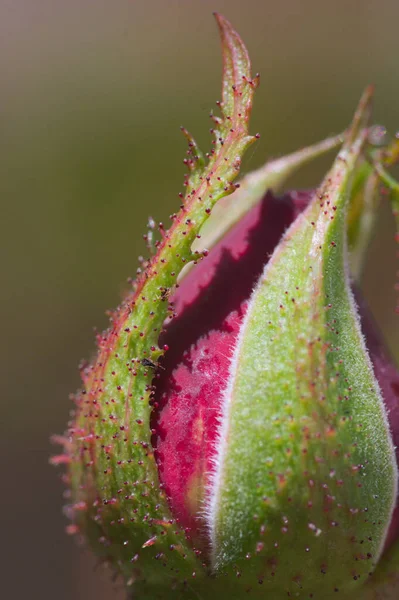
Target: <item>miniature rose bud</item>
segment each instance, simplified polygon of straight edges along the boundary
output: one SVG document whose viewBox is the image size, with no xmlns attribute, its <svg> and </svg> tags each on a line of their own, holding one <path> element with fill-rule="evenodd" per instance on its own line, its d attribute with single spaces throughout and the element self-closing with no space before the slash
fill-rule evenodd
<svg viewBox="0 0 399 600">
<path fill-rule="evenodd" d="M 394 450 L 399 440 L 399 377 L 359 296 L 355 301 L 348 270 L 347 225 L 352 179 L 366 151 L 370 111 L 370 90 L 363 98 L 337 158 L 318 191 L 294 192 L 281 197 L 262 192 L 260 171 L 239 198 L 250 207 L 222 220 L 209 238 L 213 246 L 208 254 L 194 244 L 217 200 L 232 192 L 244 151 L 256 139 L 248 134 L 248 122 L 258 78 L 252 78 L 247 50 L 237 34 L 223 17 L 216 15 L 222 38 L 224 65 L 221 117 L 214 117 L 214 146 L 206 162 L 189 133 L 187 192 L 168 232 L 161 227 L 155 255 L 147 262 L 130 295 L 112 316 L 110 330 L 98 336 L 98 355 L 91 364 L 82 368 L 83 389 L 75 396 L 76 408 L 63 441 L 65 452 L 52 462 L 66 462 L 70 497 L 66 511 L 72 522 L 68 530 L 84 536 L 94 551 L 123 578 L 133 598 L 283 598 L 370 598 L 387 586 L 387 574 L 397 570 L 397 464 Z"/>
</svg>

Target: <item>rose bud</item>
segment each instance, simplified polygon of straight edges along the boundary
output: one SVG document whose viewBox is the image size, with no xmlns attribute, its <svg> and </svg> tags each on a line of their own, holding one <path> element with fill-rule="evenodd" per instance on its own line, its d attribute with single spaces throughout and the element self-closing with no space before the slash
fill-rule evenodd
<svg viewBox="0 0 399 600">
<path fill-rule="evenodd" d="M 246 49 L 238 35 L 223 17 L 216 15 L 222 39 L 224 66 L 221 117 L 215 117 L 214 144 L 206 162 L 189 133 L 187 190 L 179 213 L 172 216 L 172 227 L 162 233 L 154 255 L 143 267 L 131 293 L 112 316 L 109 330 L 98 336 L 98 354 L 91 364 L 82 368 L 83 389 L 75 396 L 76 408 L 63 441 L 65 452 L 52 461 L 68 465 L 65 477 L 71 498 L 66 511 L 72 522 L 68 530 L 85 537 L 96 554 L 121 576 L 135 598 L 274 598 L 394 598 L 399 575 L 398 520 L 395 516 L 398 476 L 395 449 L 399 439 L 399 376 L 360 297 L 355 301 L 349 270 L 348 235 L 352 250 L 359 239 L 348 234 L 354 195 L 352 183 L 361 165 L 368 164 L 363 182 L 386 182 L 384 158 L 368 150 L 371 92 L 367 90 L 334 164 L 317 191 L 276 196 L 261 189 L 263 184 L 280 182 L 278 169 L 255 173 L 234 196 L 247 207 L 218 216 L 220 221 L 208 236 L 213 246 L 209 253 L 195 245 L 216 202 L 233 191 L 244 151 L 256 139 L 248 134 L 248 122 L 258 78 L 252 78 Z M 305 160 L 306 153 L 284 162 L 287 171 Z M 325 150 L 337 141 L 326 141 Z"/>
</svg>

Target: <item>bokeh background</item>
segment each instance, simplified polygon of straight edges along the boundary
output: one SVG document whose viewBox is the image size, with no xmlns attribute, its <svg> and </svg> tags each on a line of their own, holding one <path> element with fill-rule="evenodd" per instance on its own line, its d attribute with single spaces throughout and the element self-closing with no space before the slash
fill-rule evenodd
<svg viewBox="0 0 399 600">
<path fill-rule="evenodd" d="M 1 370 L 1 562 L 0 596 L 9 599 L 75 600 L 123 598 L 120 588 L 95 568 L 95 561 L 65 535 L 60 474 L 48 465 L 50 433 L 63 431 L 71 405 L 67 395 L 79 386 L 77 366 L 81 358 L 90 356 L 94 347 L 93 327 L 106 327 L 105 309 L 117 305 L 127 277 L 135 273 L 138 255 L 144 252 L 142 239 L 148 214 L 163 221 L 176 208 L 182 181 L 185 143 L 178 129 L 182 123 L 191 130 L 205 149 L 208 145 L 209 112 L 219 97 L 221 67 L 219 42 L 211 11 L 219 10 L 232 21 L 248 45 L 255 70 L 261 71 L 262 82 L 256 100 L 252 132 L 261 131 L 261 141 L 251 149 L 244 165 L 248 171 L 271 158 L 342 130 L 348 123 L 363 87 L 370 82 L 377 84 L 376 121 L 383 122 L 392 133 L 399 129 L 398 0 L 282 0 L 275 2 L 252 0 L 0 0 L 0 100 L 1 304 L 2 326 L 0 358 Z M 394 312 L 395 251 L 393 225 L 385 208 L 372 246 L 364 286 L 366 295 L 393 352 L 399 354 L 399 334 Z M 290 185 L 316 185 L 332 157 L 305 169 Z"/>
</svg>

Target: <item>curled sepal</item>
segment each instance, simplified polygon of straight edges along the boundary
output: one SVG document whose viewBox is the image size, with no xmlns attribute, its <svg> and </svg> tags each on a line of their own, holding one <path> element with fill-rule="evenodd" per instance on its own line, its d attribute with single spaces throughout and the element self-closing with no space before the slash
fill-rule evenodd
<svg viewBox="0 0 399 600">
<path fill-rule="evenodd" d="M 222 102 L 221 107 L 223 116 L 227 121 L 224 125 L 227 134 L 228 122 L 234 118 L 237 126 L 240 121 L 245 129 L 251 112 L 253 91 L 259 83 L 259 74 L 252 78 L 251 73 L 251 64 L 248 52 L 239 35 L 233 28 L 227 19 L 218 13 L 214 13 L 216 19 L 219 27 L 223 51 L 223 69 Z"/>
<path fill-rule="evenodd" d="M 258 137 L 249 135 L 248 128 L 254 93 L 259 84 L 259 75 L 251 77 L 251 65 L 247 50 L 239 35 L 222 15 L 215 13 L 221 37 L 223 62 L 222 102 L 218 103 L 222 116 L 210 115 L 215 125 L 211 130 L 213 137 L 211 152 L 207 153 L 208 163 L 206 164 L 203 155 L 191 134 L 185 128 L 181 128 L 188 141 L 189 148 L 184 162 L 189 170 L 185 182 L 186 189 L 185 202 L 195 202 L 209 213 L 216 201 L 235 190 L 233 182 L 240 170 L 242 157 L 245 151 Z M 201 225 L 205 221 L 201 216 Z"/>
<path fill-rule="evenodd" d="M 369 90 L 362 100 L 345 143 L 328 175 L 307 208 L 288 230 L 268 263 L 252 296 L 240 332 L 225 393 L 213 480 L 208 499 L 207 511 L 212 547 L 212 564 L 215 572 L 235 570 L 250 587 L 262 581 L 263 592 L 275 600 L 288 598 L 334 597 L 366 582 L 381 553 L 396 496 L 397 480 L 395 456 L 383 403 L 365 346 L 347 272 L 346 213 L 352 176 L 366 141 L 371 95 Z"/>
<path fill-rule="evenodd" d="M 173 309 L 168 300 L 181 270 L 190 260 L 201 260 L 202 254 L 193 252 L 192 245 L 217 200 L 234 190 L 233 181 L 238 173 L 243 152 L 254 139 L 248 133 L 248 121 L 255 85 L 250 75 L 250 64 L 244 44 L 225 18 L 217 16 L 222 42 L 224 61 L 223 88 L 223 114 L 216 144 L 206 165 L 193 139 L 187 134 L 190 148 L 188 189 L 180 212 L 172 216 L 173 224 L 166 233 L 160 224 L 161 239 L 153 244 L 158 250 L 147 262 L 131 293 L 112 315 L 110 329 L 98 336 L 98 352 L 94 362 L 82 367 L 83 389 L 75 396 L 76 410 L 64 441 L 65 453 L 52 461 L 67 463 L 71 501 L 67 511 L 73 523 L 70 529 L 86 536 L 97 554 L 107 560 L 129 581 L 150 581 L 155 586 L 162 580 L 173 597 L 174 582 L 182 583 L 193 577 L 200 579 L 204 571 L 201 551 L 193 547 L 189 531 L 185 531 L 172 516 L 166 496 L 160 484 L 151 439 L 152 434 L 150 420 L 154 378 L 160 357 L 166 348 L 159 348 L 158 339 L 167 318 L 173 316 Z M 147 240 L 151 246 L 154 224 L 152 219 Z"/>
</svg>

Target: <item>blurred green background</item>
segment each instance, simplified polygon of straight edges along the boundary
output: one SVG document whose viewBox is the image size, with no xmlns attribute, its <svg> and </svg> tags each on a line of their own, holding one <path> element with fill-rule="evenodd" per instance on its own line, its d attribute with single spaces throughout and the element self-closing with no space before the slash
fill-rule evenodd
<svg viewBox="0 0 399 600">
<path fill-rule="evenodd" d="M 127 277 L 135 273 L 138 255 L 144 251 L 142 239 L 148 214 L 161 221 L 177 208 L 184 170 L 182 160 L 186 147 L 178 126 L 187 125 L 205 149 L 209 146 L 209 112 L 219 97 L 221 66 L 219 42 L 211 11 L 218 10 L 232 21 L 248 45 L 255 70 L 261 72 L 261 85 L 256 100 L 252 130 L 263 134 L 259 143 L 249 151 L 244 169 L 256 168 L 269 157 L 286 153 L 343 129 L 348 123 L 363 87 L 370 82 L 377 84 L 376 119 L 394 133 L 399 127 L 398 23 L 399 7 L 397 0 L 283 0 L 279 2 L 220 0 L 0 0 L 0 159 L 2 276 L 1 309 L 4 330 L 1 337 L 2 401 L 0 442 L 2 449 L 2 557 L 1 598 L 74 600 L 120 598 L 122 593 L 106 576 L 94 571 L 94 561 L 65 535 L 60 474 L 48 465 L 50 434 L 64 430 L 71 404 L 67 396 L 79 386 L 77 365 L 81 358 L 90 356 L 94 347 L 93 327 L 106 327 L 105 309 L 117 305 Z M 364 291 L 394 353 L 399 350 L 399 333 L 394 314 L 395 251 L 393 226 L 385 206 L 370 253 Z M 290 185 L 311 186 L 317 184 L 332 157 L 304 170 Z"/>
</svg>

